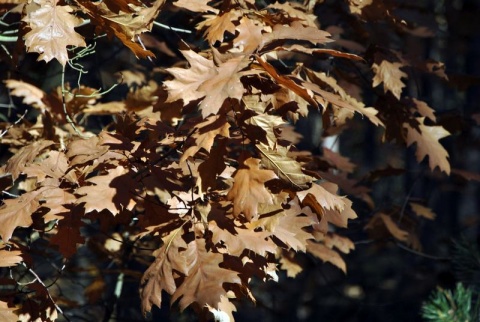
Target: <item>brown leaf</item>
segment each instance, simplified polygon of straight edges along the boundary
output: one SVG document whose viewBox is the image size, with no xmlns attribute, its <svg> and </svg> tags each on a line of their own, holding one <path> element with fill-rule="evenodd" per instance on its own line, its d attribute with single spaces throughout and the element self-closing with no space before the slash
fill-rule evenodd
<svg viewBox="0 0 480 322">
<path fill-rule="evenodd" d="M 265 137 L 266 141 L 262 139 L 260 140 L 268 144 L 271 149 L 275 148 L 277 144 L 277 136 L 274 130 L 281 125 L 284 125 L 286 122 L 279 116 L 267 114 L 261 114 L 253 116 L 245 121 L 245 123 L 258 127 L 266 133 Z"/>
<path fill-rule="evenodd" d="M 276 253 L 277 246 L 268 238 L 271 234 L 265 231 L 256 231 L 252 229 L 244 229 L 237 220 L 226 216 L 225 212 L 217 208 L 213 208 L 208 216 L 208 230 L 212 232 L 212 241 L 216 244 L 220 244 L 226 247 L 226 253 L 235 256 L 239 256 L 247 249 L 265 257 L 267 252 L 272 254 Z"/>
<path fill-rule="evenodd" d="M 420 100 L 418 100 L 414 98 L 412 98 L 412 100 L 418 112 L 421 116 L 426 117 L 435 122 L 436 122 L 436 117 L 434 113 L 434 111 L 427 103 Z"/>
<path fill-rule="evenodd" d="M 306 12 L 311 12 L 306 6 L 296 2 L 287 2 L 283 3 L 275 2 L 274 4 L 270 4 L 267 8 L 277 9 L 282 11 L 292 18 L 296 18 L 300 19 L 302 24 L 306 26 L 317 27 L 317 15 L 310 13 Z"/>
<path fill-rule="evenodd" d="M 259 63 L 266 72 L 279 84 L 294 92 L 296 94 L 315 107 L 318 107 L 318 103 L 314 100 L 311 94 L 302 86 L 298 84 L 293 80 L 295 79 L 290 77 L 278 74 L 274 67 L 267 62 L 263 60 L 260 56 L 256 56 L 256 58 Z"/>
<path fill-rule="evenodd" d="M 308 241 L 307 250 L 311 254 L 325 262 L 329 262 L 340 269 L 346 274 L 347 269 L 346 268 L 346 264 L 340 255 L 335 251 L 325 245 L 321 243 L 317 243 L 313 241 Z"/>
<path fill-rule="evenodd" d="M 349 8 L 351 13 L 354 14 L 361 14 L 363 8 L 368 6 L 372 4 L 373 0 L 348 0 L 349 4 Z"/>
<path fill-rule="evenodd" d="M 3 321 L 17 321 L 19 320 L 19 316 L 15 313 L 13 312 L 17 310 L 17 308 L 15 307 L 9 307 L 7 302 L 1 301 L 0 302 L 0 320 Z"/>
<path fill-rule="evenodd" d="M 399 227 L 397 223 L 393 221 L 391 217 L 385 214 L 381 213 L 377 213 L 370 221 L 365 227 L 365 229 L 370 230 L 375 229 L 375 227 L 379 225 L 383 225 L 394 238 L 400 241 L 407 242 L 409 239 L 409 233 Z"/>
<path fill-rule="evenodd" d="M 4 204 L 0 208 L 0 236 L 4 242 L 8 241 L 12 236 L 13 232 L 16 227 L 27 227 L 31 226 L 33 222 L 31 216 L 40 206 L 38 199 L 39 194 L 42 192 L 42 188 L 38 190 L 32 191 L 23 194 L 17 198 L 4 200 Z"/>
<path fill-rule="evenodd" d="M 347 228 L 348 220 L 358 217 L 351 207 L 353 203 L 347 198 L 338 196 L 335 194 L 338 188 L 335 184 L 328 182 L 324 182 L 320 184 L 313 183 L 312 188 L 296 193 L 304 206 L 308 206 L 315 212 L 319 219 L 319 223 L 314 225 L 314 228 L 319 231 L 325 233 L 328 231 L 328 225 L 332 224 L 338 227 Z"/>
<path fill-rule="evenodd" d="M 280 46 L 271 50 L 274 51 L 283 51 L 298 52 L 307 54 L 312 55 L 329 55 L 335 57 L 339 57 L 349 59 L 356 61 L 365 61 L 362 57 L 354 54 L 346 53 L 341 51 L 325 48 L 309 48 L 296 44 L 289 46 Z"/>
<path fill-rule="evenodd" d="M 293 21 L 290 26 L 287 26 L 278 24 L 274 26 L 272 32 L 263 34 L 263 38 L 260 47 L 264 47 L 273 41 L 281 39 L 286 40 L 286 39 L 295 40 L 302 40 L 309 41 L 314 44 L 325 44 L 334 41 L 328 37 L 332 36 L 327 32 L 311 26 L 306 27 L 299 21 Z"/>
<path fill-rule="evenodd" d="M 180 309 L 183 310 L 191 304 L 196 303 L 199 307 L 203 307 L 208 304 L 211 307 L 218 308 L 221 298 L 227 296 L 227 292 L 223 287 L 223 283 L 242 284 L 237 272 L 227 269 L 218 266 L 224 261 L 221 254 L 211 252 L 206 249 L 205 240 L 197 238 L 188 244 L 185 254 L 187 262 L 187 273 L 185 278 L 182 283 L 172 295 L 172 302 L 179 300 Z"/>
<path fill-rule="evenodd" d="M 217 114 L 225 99 L 232 98 L 239 100 L 242 98 L 245 89 L 240 81 L 241 72 L 239 71 L 248 66 L 249 61 L 242 56 L 232 58 L 216 67 L 213 61 L 205 58 L 191 50 L 181 52 L 190 64 L 190 69 L 174 67 L 166 70 L 176 78 L 174 80 L 164 82 L 169 94 L 167 102 L 171 102 L 182 99 L 185 104 L 197 99 L 204 98 L 199 106 L 204 118 L 212 114 Z"/>
<path fill-rule="evenodd" d="M 316 83 L 320 83 L 320 85 L 329 85 L 337 94 L 323 90 L 319 85 L 306 82 L 303 83 L 304 87 L 311 90 L 329 103 L 333 105 L 334 108 L 347 110 L 351 112 L 357 112 L 367 117 L 371 122 L 377 126 L 384 126 L 381 120 L 376 116 L 378 112 L 374 107 L 366 107 L 362 102 L 358 101 L 353 97 L 347 94 L 343 88 L 337 84 L 337 80 L 334 78 L 323 73 L 316 72 L 306 68 L 305 70 L 309 78 Z"/>
<path fill-rule="evenodd" d="M 87 180 L 87 182 L 95 184 L 78 188 L 74 193 L 82 196 L 76 202 L 77 205 L 84 203 L 85 213 L 89 213 L 93 211 L 100 212 L 105 209 L 114 215 L 118 214 L 121 210 L 125 209 L 132 210 L 134 205 L 133 195 L 130 191 L 135 187 L 135 184 L 129 175 L 129 172 L 123 166 L 119 166 L 110 170 L 109 170 L 107 174 L 95 176 Z"/>
<path fill-rule="evenodd" d="M 296 198 L 289 202 L 289 208 L 284 211 L 284 215 L 280 214 L 278 215 L 278 224 L 272 228 L 273 235 L 288 246 L 295 251 L 300 251 L 304 252 L 306 249 L 307 241 L 313 238 L 312 234 L 303 229 L 310 226 L 315 222 L 311 219 L 313 218 L 304 215 L 305 210 L 300 207 L 299 200 Z"/>
<path fill-rule="evenodd" d="M 43 111 L 47 107 L 43 101 L 46 95 L 42 90 L 35 86 L 25 82 L 12 79 L 4 80 L 6 87 L 10 89 L 10 95 L 21 97 L 23 98 L 22 102 L 27 105 L 32 106 Z"/>
<path fill-rule="evenodd" d="M 50 239 L 50 243 L 57 246 L 61 254 L 66 258 L 71 258 L 77 251 L 77 244 L 82 244 L 85 242 L 85 238 L 81 234 L 81 229 L 84 225 L 81 219 L 83 218 L 84 214 L 83 209 L 76 207 L 67 213 L 62 214 L 63 218 L 59 222 L 57 228 L 57 233 Z"/>
<path fill-rule="evenodd" d="M 291 251 L 283 251 L 281 254 L 279 262 L 280 263 L 280 267 L 281 269 L 286 271 L 288 277 L 292 277 L 293 278 L 297 276 L 303 269 L 302 267 L 297 260 L 295 260 L 294 256 L 295 252 Z"/>
<path fill-rule="evenodd" d="M 59 220 L 63 218 L 62 215 L 63 214 L 70 212 L 70 210 L 64 206 L 69 205 L 74 203 L 78 199 L 75 195 L 65 189 L 53 186 L 54 187 L 46 187 L 46 189 L 42 191 L 41 198 L 46 201 L 40 205 L 42 206 L 40 207 L 49 209 L 47 213 L 44 214 L 43 218 L 46 223 L 53 220 Z"/>
<path fill-rule="evenodd" d="M 235 35 L 235 30 L 236 26 L 232 23 L 240 17 L 241 12 L 238 10 L 231 10 L 220 15 L 204 15 L 205 20 L 200 23 L 196 26 L 197 29 L 201 29 L 206 28 L 204 35 L 210 44 L 213 45 L 217 42 L 223 42 L 224 35 L 225 31 Z"/>
<path fill-rule="evenodd" d="M 196 125 L 195 126 L 196 132 L 191 137 L 195 139 L 195 143 L 187 148 L 181 157 L 178 163 L 182 163 L 190 157 L 195 155 L 202 148 L 209 152 L 213 146 L 215 138 L 219 135 L 225 137 L 229 137 L 229 131 L 230 125 L 226 121 L 224 117 L 214 115 L 208 117 L 202 122 Z"/>
<path fill-rule="evenodd" d="M 427 219 L 434 220 L 436 216 L 436 214 L 429 208 L 417 203 L 411 202 L 409 204 L 412 209 L 413 212 L 417 215 L 423 217 Z"/>
<path fill-rule="evenodd" d="M 401 78 L 407 78 L 407 74 L 400 70 L 401 67 L 404 67 L 404 64 L 397 62 L 392 63 L 384 59 L 379 65 L 375 63 L 373 64 L 372 68 L 375 74 L 372 86 L 375 87 L 383 83 L 384 85 L 384 91 L 390 91 L 399 101 L 401 96 L 402 88 L 406 86 L 401 80 Z"/>
<path fill-rule="evenodd" d="M 323 147 L 323 154 L 322 158 L 334 166 L 339 170 L 349 173 L 353 172 L 356 166 L 356 165 L 351 162 L 348 158 L 344 157 L 338 153 L 331 150 L 327 148 Z"/>
<path fill-rule="evenodd" d="M 163 238 L 164 245 L 154 253 L 156 259 L 145 272 L 142 278 L 140 292 L 142 300 L 142 308 L 143 312 L 150 312 L 153 305 L 161 308 L 162 292 L 164 289 L 168 294 L 173 294 L 177 288 L 175 281 L 176 270 L 184 275 L 188 275 L 187 263 L 187 259 L 184 251 L 188 246 L 181 237 L 180 228 L 174 230 L 167 236 Z"/>
<path fill-rule="evenodd" d="M 9 250 L 3 242 L 0 242 L 0 267 L 8 267 L 15 266 L 21 262 L 23 261 L 22 254 L 23 253 L 19 250 Z M 0 312 L 0 316 L 1 318 L 1 314 Z M 1 307 L 0 310 L 1 312 Z"/>
<path fill-rule="evenodd" d="M 346 254 L 350 253 L 350 251 L 355 249 L 355 246 L 351 240 L 347 238 L 334 233 L 329 233 L 325 235 L 324 236 L 321 240 L 327 247 L 331 249 L 336 248 L 343 253 Z"/>
<path fill-rule="evenodd" d="M 75 32 L 74 28 L 80 24 L 81 20 L 72 14 L 73 10 L 71 6 L 63 6 L 57 5 L 58 0 L 42 0 L 28 3 L 27 16 L 22 20 L 25 21 L 31 29 L 24 37 L 26 46 L 28 52 L 36 52 L 40 54 L 39 59 L 48 62 L 55 58 L 64 66 L 66 65 L 68 58 L 67 46 L 71 46 L 84 47 L 86 44 L 82 36 Z"/>
<path fill-rule="evenodd" d="M 277 149 L 272 149 L 261 143 L 256 145 L 256 146 L 260 153 L 263 165 L 267 168 L 275 172 L 279 178 L 284 180 L 297 188 L 303 189 L 308 187 L 313 180 L 313 178 L 303 173 L 301 164 L 287 155 L 289 150 L 285 147 L 277 146 Z"/>
<path fill-rule="evenodd" d="M 429 166 L 432 171 L 438 166 L 440 170 L 450 175 L 450 164 L 448 160 L 449 154 L 439 142 L 439 140 L 450 135 L 450 133 L 441 126 L 428 126 L 424 124 L 424 117 L 417 118 L 419 130 L 411 127 L 408 123 L 404 123 L 403 126 L 407 131 L 407 146 L 409 146 L 416 142 L 416 157 L 419 162 L 423 160 L 427 155 L 429 158 Z"/>
<path fill-rule="evenodd" d="M 24 169 L 34 161 L 40 153 L 44 149 L 54 144 L 54 141 L 44 140 L 40 140 L 42 141 L 37 141 L 20 149 L 15 155 L 8 160 L 5 169 L 6 173 L 11 173 L 13 180 L 16 180 L 21 173 L 23 173 Z"/>
<path fill-rule="evenodd" d="M 239 24 L 236 28 L 239 34 L 233 41 L 233 46 L 237 48 L 242 52 L 246 54 L 250 54 L 257 50 L 262 40 L 262 27 L 255 24 L 254 21 L 246 17 L 242 17 Z"/>
<path fill-rule="evenodd" d="M 78 0 L 77 3 L 80 4 L 84 12 L 90 16 L 92 23 L 96 25 L 97 29 L 102 30 L 110 36 L 115 36 L 139 58 L 155 57 L 155 55 L 150 51 L 143 48 L 143 46 L 135 42 L 137 36 L 144 32 L 151 30 L 154 20 L 159 12 L 165 0 L 156 0 L 151 7 L 141 7 L 135 14 L 127 13 L 122 13 L 118 14 L 111 11 L 109 7 L 103 2 L 93 3 L 87 0 Z"/>
<path fill-rule="evenodd" d="M 258 216 L 258 208 L 259 204 L 273 204 L 272 194 L 266 189 L 264 183 L 277 177 L 273 171 L 269 170 L 263 170 L 259 168 L 260 159 L 250 158 L 244 161 L 244 165 L 248 168 L 243 168 L 238 170 L 234 177 L 234 183 L 227 195 L 227 199 L 233 201 L 233 213 L 235 217 L 242 213 L 243 213 L 248 221 L 250 221 Z"/>
<path fill-rule="evenodd" d="M 209 11 L 217 14 L 219 12 L 218 9 L 216 9 L 206 4 L 211 1 L 209 0 L 179 0 L 175 2 L 172 3 L 176 6 L 180 8 L 186 9 L 193 12 L 209 12 Z"/>
</svg>

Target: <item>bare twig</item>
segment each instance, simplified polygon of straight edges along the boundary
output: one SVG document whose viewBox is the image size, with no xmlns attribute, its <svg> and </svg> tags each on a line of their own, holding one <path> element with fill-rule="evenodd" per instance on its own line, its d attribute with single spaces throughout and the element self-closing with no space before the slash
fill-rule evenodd
<svg viewBox="0 0 480 322">
<path fill-rule="evenodd" d="M 45 289 L 47 295 L 51 302 L 59 313 L 68 321 L 70 321 L 70 319 L 66 316 L 61 308 L 56 303 L 51 296 L 49 291 L 46 285 L 34 270 L 26 266 L 26 265 L 23 261 L 22 264 L 35 278 Z"/>
</svg>

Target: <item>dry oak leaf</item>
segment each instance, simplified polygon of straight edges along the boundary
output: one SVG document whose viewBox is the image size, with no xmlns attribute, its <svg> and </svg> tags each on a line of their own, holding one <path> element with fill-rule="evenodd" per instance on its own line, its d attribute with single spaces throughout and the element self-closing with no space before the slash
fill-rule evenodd
<svg viewBox="0 0 480 322">
<path fill-rule="evenodd" d="M 235 30 L 236 26 L 232 23 L 240 17 L 241 12 L 238 10 L 231 10 L 220 15 L 204 15 L 205 20 L 197 24 L 196 28 L 201 29 L 206 28 L 204 36 L 212 46 L 214 44 L 217 42 L 223 42 L 224 35 L 225 31 L 235 35 Z"/>
<path fill-rule="evenodd" d="M 72 6 L 63 6 L 57 5 L 58 0 L 38 0 L 34 2 L 30 0 L 27 6 L 27 14 L 24 20 L 31 29 L 24 37 L 26 46 L 28 52 L 36 52 L 40 54 L 39 59 L 48 62 L 55 58 L 65 67 L 68 60 L 68 54 L 67 47 L 70 46 L 84 47 L 86 44 L 82 36 L 73 29 L 83 21 L 72 14 L 73 10 Z"/>
<path fill-rule="evenodd" d="M 436 117 L 434 113 L 434 111 L 427 103 L 420 100 L 418 100 L 414 98 L 412 98 L 412 102 L 413 102 L 418 112 L 421 116 L 426 117 L 435 122 L 436 122 Z"/>
<path fill-rule="evenodd" d="M 15 266 L 18 264 L 23 261 L 22 254 L 20 250 L 10 250 L 6 249 L 5 250 L 6 246 L 3 242 L 0 242 L 0 267 L 8 267 Z M 0 316 L 1 318 L 1 313 Z"/>
<path fill-rule="evenodd" d="M 434 220 L 436 216 L 436 214 L 429 208 L 417 203 L 411 202 L 409 203 L 412 210 L 417 216 L 423 217 L 430 220 Z"/>
<path fill-rule="evenodd" d="M 40 140 L 42 141 L 37 141 L 20 149 L 15 155 L 8 160 L 6 164 L 5 171 L 12 174 L 13 180 L 16 180 L 20 174 L 24 171 L 26 167 L 32 163 L 45 148 L 50 146 L 54 144 L 54 142 L 49 140 Z"/>
<path fill-rule="evenodd" d="M 10 199 L 4 200 L 4 204 L 0 208 L 0 236 L 3 241 L 6 242 L 11 238 L 16 227 L 29 227 L 33 224 L 32 215 L 40 206 L 38 198 L 39 196 L 45 188 L 41 188 L 36 190 L 25 193 L 14 199 Z"/>
<path fill-rule="evenodd" d="M 450 135 L 450 133 L 441 126 L 429 126 L 424 124 L 425 117 L 421 117 L 417 119 L 419 124 L 418 126 L 419 130 L 411 127 L 408 123 L 404 123 L 403 126 L 407 131 L 407 146 L 409 146 L 416 142 L 416 157 L 419 162 L 423 160 L 427 155 L 429 158 L 429 166 L 432 171 L 438 166 L 440 170 L 445 172 L 446 174 L 450 174 L 450 164 L 448 160 L 449 154 L 439 142 L 439 140 Z"/>
<path fill-rule="evenodd" d="M 42 193 L 41 198 L 46 201 L 40 205 L 42 206 L 40 207 L 50 209 L 43 215 L 43 219 L 45 223 L 54 220 L 59 220 L 63 218 L 62 214 L 70 212 L 70 210 L 64 206 L 66 205 L 73 204 L 78 198 L 72 193 L 64 189 L 58 187 L 58 186 L 47 187 Z"/>
<path fill-rule="evenodd" d="M 273 149 L 276 145 L 277 141 L 277 136 L 275 133 L 274 129 L 282 125 L 286 124 L 282 117 L 274 115 L 266 114 L 260 114 L 251 117 L 244 122 L 246 123 L 258 127 L 266 133 L 265 137 L 269 148 Z"/>
<path fill-rule="evenodd" d="M 227 195 L 227 199 L 233 201 L 233 215 L 236 217 L 242 213 L 243 213 L 248 221 L 250 221 L 258 216 L 258 208 L 259 204 L 273 204 L 273 196 L 265 187 L 264 183 L 277 177 L 273 171 L 260 169 L 259 166 L 261 159 L 249 158 L 243 162 L 246 167 L 238 170 L 234 177 L 234 183 Z"/>
<path fill-rule="evenodd" d="M 17 321 L 19 320 L 19 316 L 15 313 L 14 312 L 19 308 L 13 307 L 9 307 L 7 302 L 1 301 L 0 302 L 0 321 Z"/>
<path fill-rule="evenodd" d="M 291 277 L 293 278 L 297 276 L 303 269 L 299 262 L 295 260 L 294 255 L 295 253 L 292 251 L 283 251 L 280 256 L 279 262 L 280 264 L 280 269 L 286 271 L 287 277 Z"/>
<path fill-rule="evenodd" d="M 185 252 L 185 256 L 187 260 L 187 273 L 185 278 L 182 283 L 172 295 L 172 303 L 179 299 L 179 306 L 182 311 L 191 304 L 196 303 L 199 307 L 203 307 L 207 305 L 214 308 L 218 308 L 223 296 L 227 299 L 227 293 L 223 286 L 224 283 L 241 284 L 241 280 L 237 272 L 218 266 L 223 262 L 223 255 L 206 250 L 205 239 L 197 238 L 189 243 Z"/>
<path fill-rule="evenodd" d="M 339 196 L 329 191 L 336 191 L 337 187 L 334 183 L 324 182 L 319 184 L 315 183 L 307 190 L 297 192 L 297 195 L 302 203 L 308 196 L 311 196 L 322 209 L 326 209 L 335 210 L 339 212 L 343 211 L 345 207 L 345 202 L 346 198 Z"/>
<path fill-rule="evenodd" d="M 366 230 L 374 230 L 379 227 L 383 225 L 392 236 L 396 239 L 400 241 L 407 242 L 409 239 L 409 233 L 399 227 L 397 223 L 389 216 L 383 213 L 378 213 L 373 216 L 369 222 L 365 227 Z"/>
<path fill-rule="evenodd" d="M 312 234 L 303 229 L 310 226 L 315 222 L 311 216 L 304 216 L 305 210 L 300 207 L 298 197 L 289 202 L 289 208 L 285 209 L 284 213 L 278 214 L 278 224 L 272 228 L 273 235 L 289 247 L 295 251 L 300 251 L 304 252 L 306 249 L 307 241 L 314 238 Z"/>
<path fill-rule="evenodd" d="M 219 10 L 212 7 L 207 4 L 207 3 L 212 1 L 211 0 L 179 0 L 175 2 L 172 3 L 176 6 L 180 8 L 186 9 L 193 12 L 212 12 L 216 14 L 220 11 Z"/>
<path fill-rule="evenodd" d="M 85 13 L 88 14 L 92 22 L 97 27 L 97 32 L 101 31 L 105 32 L 110 36 L 115 36 L 139 58 L 145 58 L 154 56 L 153 52 L 147 50 L 140 44 L 135 42 L 137 36 L 143 32 L 151 30 L 154 20 L 158 14 L 160 9 L 165 0 L 156 0 L 151 7 L 142 7 L 139 11 L 134 14 L 130 13 L 121 13 L 117 14 L 111 11 L 107 5 L 103 1 L 94 3 L 88 0 L 77 0 L 77 2 L 82 8 Z"/>
<path fill-rule="evenodd" d="M 247 249 L 265 257 L 267 252 L 275 255 L 277 247 L 268 237 L 272 234 L 265 231 L 255 231 L 254 229 L 242 227 L 238 221 L 226 215 L 224 212 L 217 208 L 213 208 L 208 216 L 208 230 L 212 232 L 212 241 L 216 244 L 223 244 L 226 248 L 226 253 L 235 256 L 239 256 Z"/>
<path fill-rule="evenodd" d="M 95 184 L 78 188 L 75 192 L 75 194 L 83 196 L 76 201 L 76 204 L 84 203 L 85 213 L 87 213 L 95 211 L 100 212 L 105 209 L 109 211 L 114 216 L 124 209 L 132 210 L 135 204 L 132 198 L 133 196 L 129 191 L 135 186 L 133 179 L 129 178 L 129 171 L 122 166 L 117 166 L 116 168 L 109 170 L 107 174 L 95 176 L 86 180 L 87 182 Z"/>
<path fill-rule="evenodd" d="M 309 103 L 313 106 L 318 108 L 318 102 L 313 99 L 313 92 L 309 91 L 303 86 L 299 85 L 300 81 L 298 78 L 284 75 L 280 75 L 272 65 L 265 61 L 259 56 L 255 56 L 256 59 L 261 66 L 278 84 L 283 86 L 296 94 Z M 305 111 L 305 115 L 308 114 L 308 111 Z"/>
<path fill-rule="evenodd" d="M 305 68 L 305 71 L 310 79 L 316 83 L 314 83 L 304 82 L 303 84 L 305 88 L 309 89 L 331 104 L 337 109 L 344 109 L 351 112 L 357 112 L 367 117 L 371 122 L 377 126 L 384 126 L 380 119 L 376 116 L 379 111 L 372 107 L 367 107 L 361 102 L 357 100 L 353 97 L 347 94 L 343 88 L 337 84 L 337 80 L 334 78 L 323 73 L 316 72 Z M 323 90 L 317 83 L 326 84 L 332 88 L 337 94 Z"/>
<path fill-rule="evenodd" d="M 67 213 L 62 213 L 62 218 L 59 222 L 57 226 L 57 230 L 56 234 L 51 237 L 50 243 L 57 246 L 60 253 L 66 258 L 71 258 L 77 251 L 77 244 L 85 244 L 85 238 L 81 234 L 81 229 L 84 224 L 81 219 L 84 215 L 83 209 L 76 207 Z"/>
<path fill-rule="evenodd" d="M 319 222 L 313 225 L 314 229 L 320 232 L 327 233 L 329 224 L 344 228 L 348 226 L 348 220 L 358 218 L 352 207 L 352 202 L 347 198 L 338 196 L 335 194 L 338 189 L 338 185 L 328 182 L 324 182 L 319 184 L 314 183 L 310 189 L 296 193 L 304 206 L 309 206 L 318 217 Z"/>
<path fill-rule="evenodd" d="M 307 8 L 303 5 L 299 3 L 293 2 L 286 2 L 282 4 L 277 1 L 273 4 L 269 4 L 267 8 L 270 8 L 280 10 L 288 14 L 292 18 L 297 18 L 301 19 L 302 24 L 313 27 L 317 27 L 317 16 L 311 13 L 306 13 L 308 12 Z"/>
<path fill-rule="evenodd" d="M 190 69 L 174 67 L 166 70 L 176 78 L 173 80 L 164 82 L 168 92 L 168 97 L 167 102 L 172 102 L 182 99 L 185 104 L 198 99 L 203 98 L 199 108 L 204 118 L 212 114 L 217 114 L 225 99 L 232 98 L 239 100 L 243 97 L 244 88 L 240 80 L 241 75 L 240 71 L 249 65 L 250 61 L 243 56 L 234 57 L 216 67 L 213 61 L 205 58 L 191 50 L 181 52 L 190 64 Z"/>
<path fill-rule="evenodd" d="M 142 278 L 140 292 L 142 300 L 142 308 L 143 312 L 150 312 L 153 305 L 161 308 L 162 292 L 164 290 L 169 294 L 173 294 L 177 288 L 175 281 L 175 277 L 179 275 L 175 271 L 179 272 L 184 275 L 188 275 L 187 265 L 187 261 L 184 250 L 187 249 L 187 245 L 181 236 L 182 227 L 174 230 L 168 235 L 162 239 L 164 243 L 162 247 L 154 252 L 155 260 L 145 272 Z"/>
<path fill-rule="evenodd" d="M 293 21 L 290 26 L 287 26 L 278 24 L 274 26 L 271 33 L 264 33 L 260 48 L 264 47 L 268 44 L 276 40 L 302 40 L 309 41 L 314 44 L 324 44 L 335 41 L 330 38 L 331 34 L 323 30 L 318 29 L 317 27 L 313 27 L 309 26 L 305 27 L 300 21 Z"/>
<path fill-rule="evenodd" d="M 307 188 L 314 178 L 303 173 L 301 164 L 287 155 L 289 150 L 285 147 L 277 146 L 274 150 L 265 145 L 266 144 L 261 143 L 256 145 L 256 146 L 260 153 L 263 165 L 268 169 L 272 170 L 277 174 L 279 178 L 284 180 L 297 188 L 303 189 Z"/>
<path fill-rule="evenodd" d="M 22 103 L 27 105 L 32 106 L 43 111 L 47 107 L 43 101 L 45 94 L 42 90 L 35 86 L 25 82 L 12 79 L 3 81 L 8 89 L 10 89 L 10 95 L 23 98 Z"/>
<path fill-rule="evenodd" d="M 215 115 L 213 115 L 208 117 L 202 122 L 196 125 L 195 128 L 197 129 L 192 136 L 195 140 L 195 144 L 188 147 L 180 158 L 179 163 L 185 162 L 190 156 L 193 156 L 202 148 L 209 152 L 213 146 L 215 138 L 219 135 L 225 137 L 229 137 L 229 130 L 230 126 L 224 117 L 222 117 Z"/>
<path fill-rule="evenodd" d="M 262 41 L 262 33 L 263 27 L 256 25 L 254 21 L 246 17 L 242 17 L 239 24 L 236 28 L 238 35 L 233 42 L 233 46 L 237 48 L 242 52 L 246 54 L 250 54 L 256 51 Z"/>
<path fill-rule="evenodd" d="M 397 62 L 392 63 L 384 59 L 379 65 L 375 63 L 371 66 L 375 74 L 372 86 L 375 87 L 383 83 L 384 85 L 384 91 L 389 91 L 399 100 L 401 95 L 402 89 L 405 85 L 401 80 L 401 78 L 407 78 L 407 74 L 400 70 L 401 67 L 404 67 L 404 64 Z"/>
<path fill-rule="evenodd" d="M 346 254 L 350 253 L 350 251 L 355 249 L 355 246 L 353 242 L 349 239 L 340 235 L 332 233 L 328 233 L 328 234 L 322 236 L 322 238 L 316 240 L 318 241 L 322 241 L 327 247 L 331 249 L 336 248 L 343 253 Z"/>
<path fill-rule="evenodd" d="M 323 147 L 323 154 L 322 158 L 332 165 L 337 169 L 343 171 L 347 173 L 351 173 L 355 170 L 356 165 L 351 162 L 350 162 L 349 158 L 347 158 L 339 154 L 339 153 L 329 149 L 325 147 Z"/>
<path fill-rule="evenodd" d="M 340 269 L 341 269 L 345 274 L 347 270 L 345 262 L 339 254 L 334 250 L 321 243 L 317 243 L 313 241 L 308 241 L 307 250 L 311 254 L 325 262 L 329 262 Z"/>
<path fill-rule="evenodd" d="M 373 0 L 349 0 L 349 8 L 351 13 L 354 14 L 362 14 L 362 9 L 372 4 L 373 2 Z"/>
</svg>

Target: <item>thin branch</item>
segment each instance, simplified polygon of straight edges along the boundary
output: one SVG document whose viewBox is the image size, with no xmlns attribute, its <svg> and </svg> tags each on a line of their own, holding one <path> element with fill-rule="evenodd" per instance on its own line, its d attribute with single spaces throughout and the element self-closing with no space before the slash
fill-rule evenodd
<svg viewBox="0 0 480 322">
<path fill-rule="evenodd" d="M 412 249 L 404 245 L 397 241 L 397 242 L 394 243 L 400 248 L 406 251 L 419 256 L 430 259 L 434 260 L 445 261 L 451 261 L 451 258 L 447 257 L 443 257 L 432 255 L 426 254 L 422 252 Z"/>
<path fill-rule="evenodd" d="M 14 126 L 21 122 L 28 112 L 28 110 L 25 110 L 25 111 L 14 123 L 9 126 L 4 130 L 0 133 L 0 138 L 1 138 Z"/>
<path fill-rule="evenodd" d="M 26 266 L 26 265 L 23 261 L 22 264 L 36 279 L 45 289 L 46 293 L 52 304 L 53 304 L 57 311 L 61 313 L 64 318 L 68 321 L 70 321 L 70 319 L 66 316 L 61 308 L 56 303 L 51 296 L 49 291 L 45 284 L 42 280 L 34 270 Z"/>
<path fill-rule="evenodd" d="M 192 32 L 191 30 L 183 29 L 169 26 L 155 21 L 153 21 L 153 23 L 154 25 L 159 27 L 162 28 L 177 32 L 188 33 L 186 34 L 191 34 Z"/>
</svg>

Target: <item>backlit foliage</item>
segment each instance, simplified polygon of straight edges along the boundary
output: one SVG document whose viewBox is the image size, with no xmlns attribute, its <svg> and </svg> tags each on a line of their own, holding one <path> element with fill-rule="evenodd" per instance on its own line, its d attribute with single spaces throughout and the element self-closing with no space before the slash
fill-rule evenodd
<svg viewBox="0 0 480 322">
<path fill-rule="evenodd" d="M 161 304 L 165 294 L 182 309 L 192 307 L 199 313 L 225 314 L 233 321 L 234 299 L 245 298 L 256 301 L 249 287 L 253 278 L 263 281 L 276 280 L 279 268 L 294 276 L 302 269 L 295 261 L 295 253 L 308 253 L 347 272 L 344 256 L 355 248 L 351 240 L 339 234 L 336 228 L 345 228 L 358 216 L 352 208 L 352 195 L 366 202 L 375 213 L 365 228 L 416 246 L 415 231 L 387 211 L 376 208 L 367 188 L 347 178 L 356 166 L 338 153 L 325 148 L 321 157 L 295 147 L 301 138 L 292 125 L 316 110 L 322 115 L 324 136 L 338 134 L 356 122 L 370 123 L 387 140 L 406 146 L 414 145 L 419 163 L 427 157 L 430 170 L 451 173 L 448 154 L 439 141 L 451 134 L 436 122 L 435 111 L 424 102 L 404 95 L 405 83 L 414 73 L 431 73 L 446 79 L 440 62 L 431 71 L 390 48 L 376 48 L 366 51 L 364 46 L 326 31 L 313 13 L 314 6 L 322 6 L 322 1 L 271 3 L 253 1 L 159 0 L 89 1 L 27 0 L 18 2 L 0 1 L 19 24 L 17 47 L 10 46 L 12 65 L 29 52 L 46 62 L 58 61 L 62 68 L 62 84 L 47 93 L 26 77 L 12 76 L 3 81 L 11 96 L 17 98 L 38 115 L 35 122 L 2 123 L 1 142 L 12 153 L 0 170 L 2 191 L 13 191 L 0 206 L 0 267 L 29 270 L 34 264 L 25 240 L 41 240 L 54 251 L 60 252 L 66 264 L 76 253 L 79 246 L 89 242 L 88 228 L 94 224 L 105 235 L 117 238 L 103 238 L 102 251 L 115 259 L 123 246 L 106 245 L 119 240 L 134 247 L 131 256 L 149 264 L 141 276 L 139 292 L 144 313 Z M 106 35 L 111 41 L 119 41 L 139 59 L 151 59 L 150 70 L 127 68 L 117 78 L 129 87 L 124 100 L 108 100 L 93 84 L 64 82 L 65 75 L 79 72 L 84 75 L 82 59 L 90 59 L 98 37 Z M 61 307 L 76 306 L 74 301 L 59 305 L 41 279 L 25 286 L 31 295 L 5 297 L 0 304 L 0 315 L 11 320 L 20 315 L 25 321 L 54 321 Z M 198 36 L 190 42 L 178 39 L 178 48 L 169 48 L 149 34 L 161 14 L 189 16 L 192 26 L 182 26 Z M 388 12 L 387 8 L 371 5 L 378 1 L 345 1 L 346 14 L 359 23 L 370 17 L 363 10 Z M 354 69 L 367 75 L 369 89 L 376 90 L 383 103 L 367 106 L 359 90 L 359 76 Z M 115 120 L 100 131 L 88 127 L 85 119 L 110 116 Z M 412 213 L 432 220 L 435 216 L 427 207 L 412 202 Z M 356 68 L 330 73 L 329 62 Z M 166 28 L 164 32 L 183 37 L 184 33 Z M 155 56 L 169 58 L 167 67 Z M 93 286 L 85 293 L 88 298 L 94 294 Z M 156 249 L 147 253 L 141 247 Z"/>
</svg>

